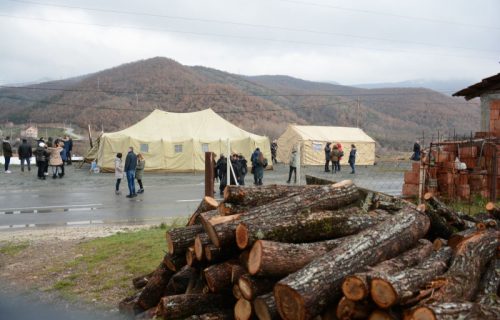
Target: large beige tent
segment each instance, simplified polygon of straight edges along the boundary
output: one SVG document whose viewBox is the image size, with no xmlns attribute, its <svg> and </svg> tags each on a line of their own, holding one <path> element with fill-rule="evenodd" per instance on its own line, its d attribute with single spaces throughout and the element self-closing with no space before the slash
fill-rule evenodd
<svg viewBox="0 0 500 320">
<path fill-rule="evenodd" d="M 277 160 L 280 162 L 288 163 L 292 148 L 298 148 L 300 144 L 301 158 L 301 165 L 325 165 L 325 156 L 324 149 L 327 142 L 341 143 L 345 155 L 340 162 L 346 164 L 348 160 L 348 156 L 351 149 L 351 144 L 355 144 L 357 151 L 356 164 L 361 165 L 373 165 L 375 160 L 375 141 L 360 128 L 347 127 L 317 126 L 309 126 L 289 125 L 285 132 L 281 135 L 277 142 L 278 143 Z"/>
<path fill-rule="evenodd" d="M 242 153 L 248 160 L 255 148 L 259 147 L 266 158 L 271 159 L 269 138 L 263 136 L 259 136 L 245 131 L 225 120 L 210 109 L 201 111 L 189 113 L 176 113 L 154 110 L 149 116 L 128 128 L 121 131 L 110 133 L 104 133 L 100 138 L 97 156 L 97 163 L 104 172 L 114 170 L 114 161 L 116 153 L 121 152 L 125 158 L 129 146 L 133 146 L 136 153 L 142 153 L 146 160 L 146 171 L 156 171 L 179 172 L 204 171 L 204 151 L 211 151 L 217 154 L 228 154 L 227 142 L 229 139 L 231 153 Z"/>
</svg>

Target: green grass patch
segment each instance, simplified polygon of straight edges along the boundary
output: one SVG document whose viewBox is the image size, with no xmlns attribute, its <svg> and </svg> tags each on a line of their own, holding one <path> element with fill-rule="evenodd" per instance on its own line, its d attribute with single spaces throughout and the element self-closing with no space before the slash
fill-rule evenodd
<svg viewBox="0 0 500 320">
<path fill-rule="evenodd" d="M 123 232 L 110 236 L 96 239 L 81 243 L 77 245 L 77 257 L 49 270 L 63 275 L 52 287 L 52 290 L 57 290 L 66 298 L 71 299 L 75 297 L 87 301 L 94 299 L 105 305 L 114 305 L 121 299 L 133 292 L 131 281 L 133 277 L 149 273 L 157 267 L 162 260 L 166 249 L 165 232 L 178 224 L 169 225 L 163 224 L 159 226 L 132 232 Z"/>
<path fill-rule="evenodd" d="M 24 241 L 22 242 L 17 242 L 15 243 L 9 242 L 4 245 L 0 245 L 0 254 L 2 254 L 6 255 L 13 256 L 19 253 L 29 247 L 29 241 Z"/>
<path fill-rule="evenodd" d="M 474 216 L 480 213 L 486 212 L 485 207 L 489 200 L 479 196 L 472 196 L 469 201 L 452 201 L 447 204 L 455 211 L 462 212 Z"/>
</svg>

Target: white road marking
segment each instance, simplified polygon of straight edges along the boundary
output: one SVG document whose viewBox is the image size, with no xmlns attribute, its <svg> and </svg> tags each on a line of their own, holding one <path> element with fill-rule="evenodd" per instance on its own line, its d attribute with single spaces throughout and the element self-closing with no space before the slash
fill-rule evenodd
<svg viewBox="0 0 500 320">
<path fill-rule="evenodd" d="M 39 207 L 41 206 L 33 207 L 12 208 L 6 208 L 0 209 L 0 212 L 13 211 L 33 210 L 54 209 L 76 208 L 81 207 L 85 207 L 100 206 L 104 205 L 101 203 L 97 203 L 99 204 L 88 204 L 68 205 L 49 206 L 45 206 Z"/>
</svg>

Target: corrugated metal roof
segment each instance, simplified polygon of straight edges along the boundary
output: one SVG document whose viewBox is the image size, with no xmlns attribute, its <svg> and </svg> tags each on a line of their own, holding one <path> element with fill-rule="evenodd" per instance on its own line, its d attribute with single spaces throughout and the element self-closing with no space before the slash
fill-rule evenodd
<svg viewBox="0 0 500 320">
<path fill-rule="evenodd" d="M 484 79 L 480 82 L 470 86 L 457 92 L 452 95 L 455 96 L 464 96 L 466 100 L 469 100 L 478 97 L 484 93 L 494 91 L 500 91 L 500 72 L 499 74 Z"/>
</svg>

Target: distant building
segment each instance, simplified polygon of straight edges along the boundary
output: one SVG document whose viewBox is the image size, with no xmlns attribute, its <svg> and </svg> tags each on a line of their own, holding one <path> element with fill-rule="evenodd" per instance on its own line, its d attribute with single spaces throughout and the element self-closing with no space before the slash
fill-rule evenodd
<svg viewBox="0 0 500 320">
<path fill-rule="evenodd" d="M 5 127 L 6 128 L 12 128 L 14 127 L 14 123 L 9 121 L 7 121 L 7 123 L 6 121 L 4 125 Z"/>
<path fill-rule="evenodd" d="M 24 138 L 32 138 L 36 139 L 38 136 L 38 128 L 34 126 L 30 126 L 25 129 L 26 130 L 21 131 L 21 136 Z"/>
<path fill-rule="evenodd" d="M 483 79 L 482 81 L 459 91 L 453 94 L 453 96 L 462 96 L 467 100 L 479 97 L 481 104 L 481 132 L 493 134 L 495 136 L 500 136 L 500 72 L 499 74 Z"/>
</svg>

